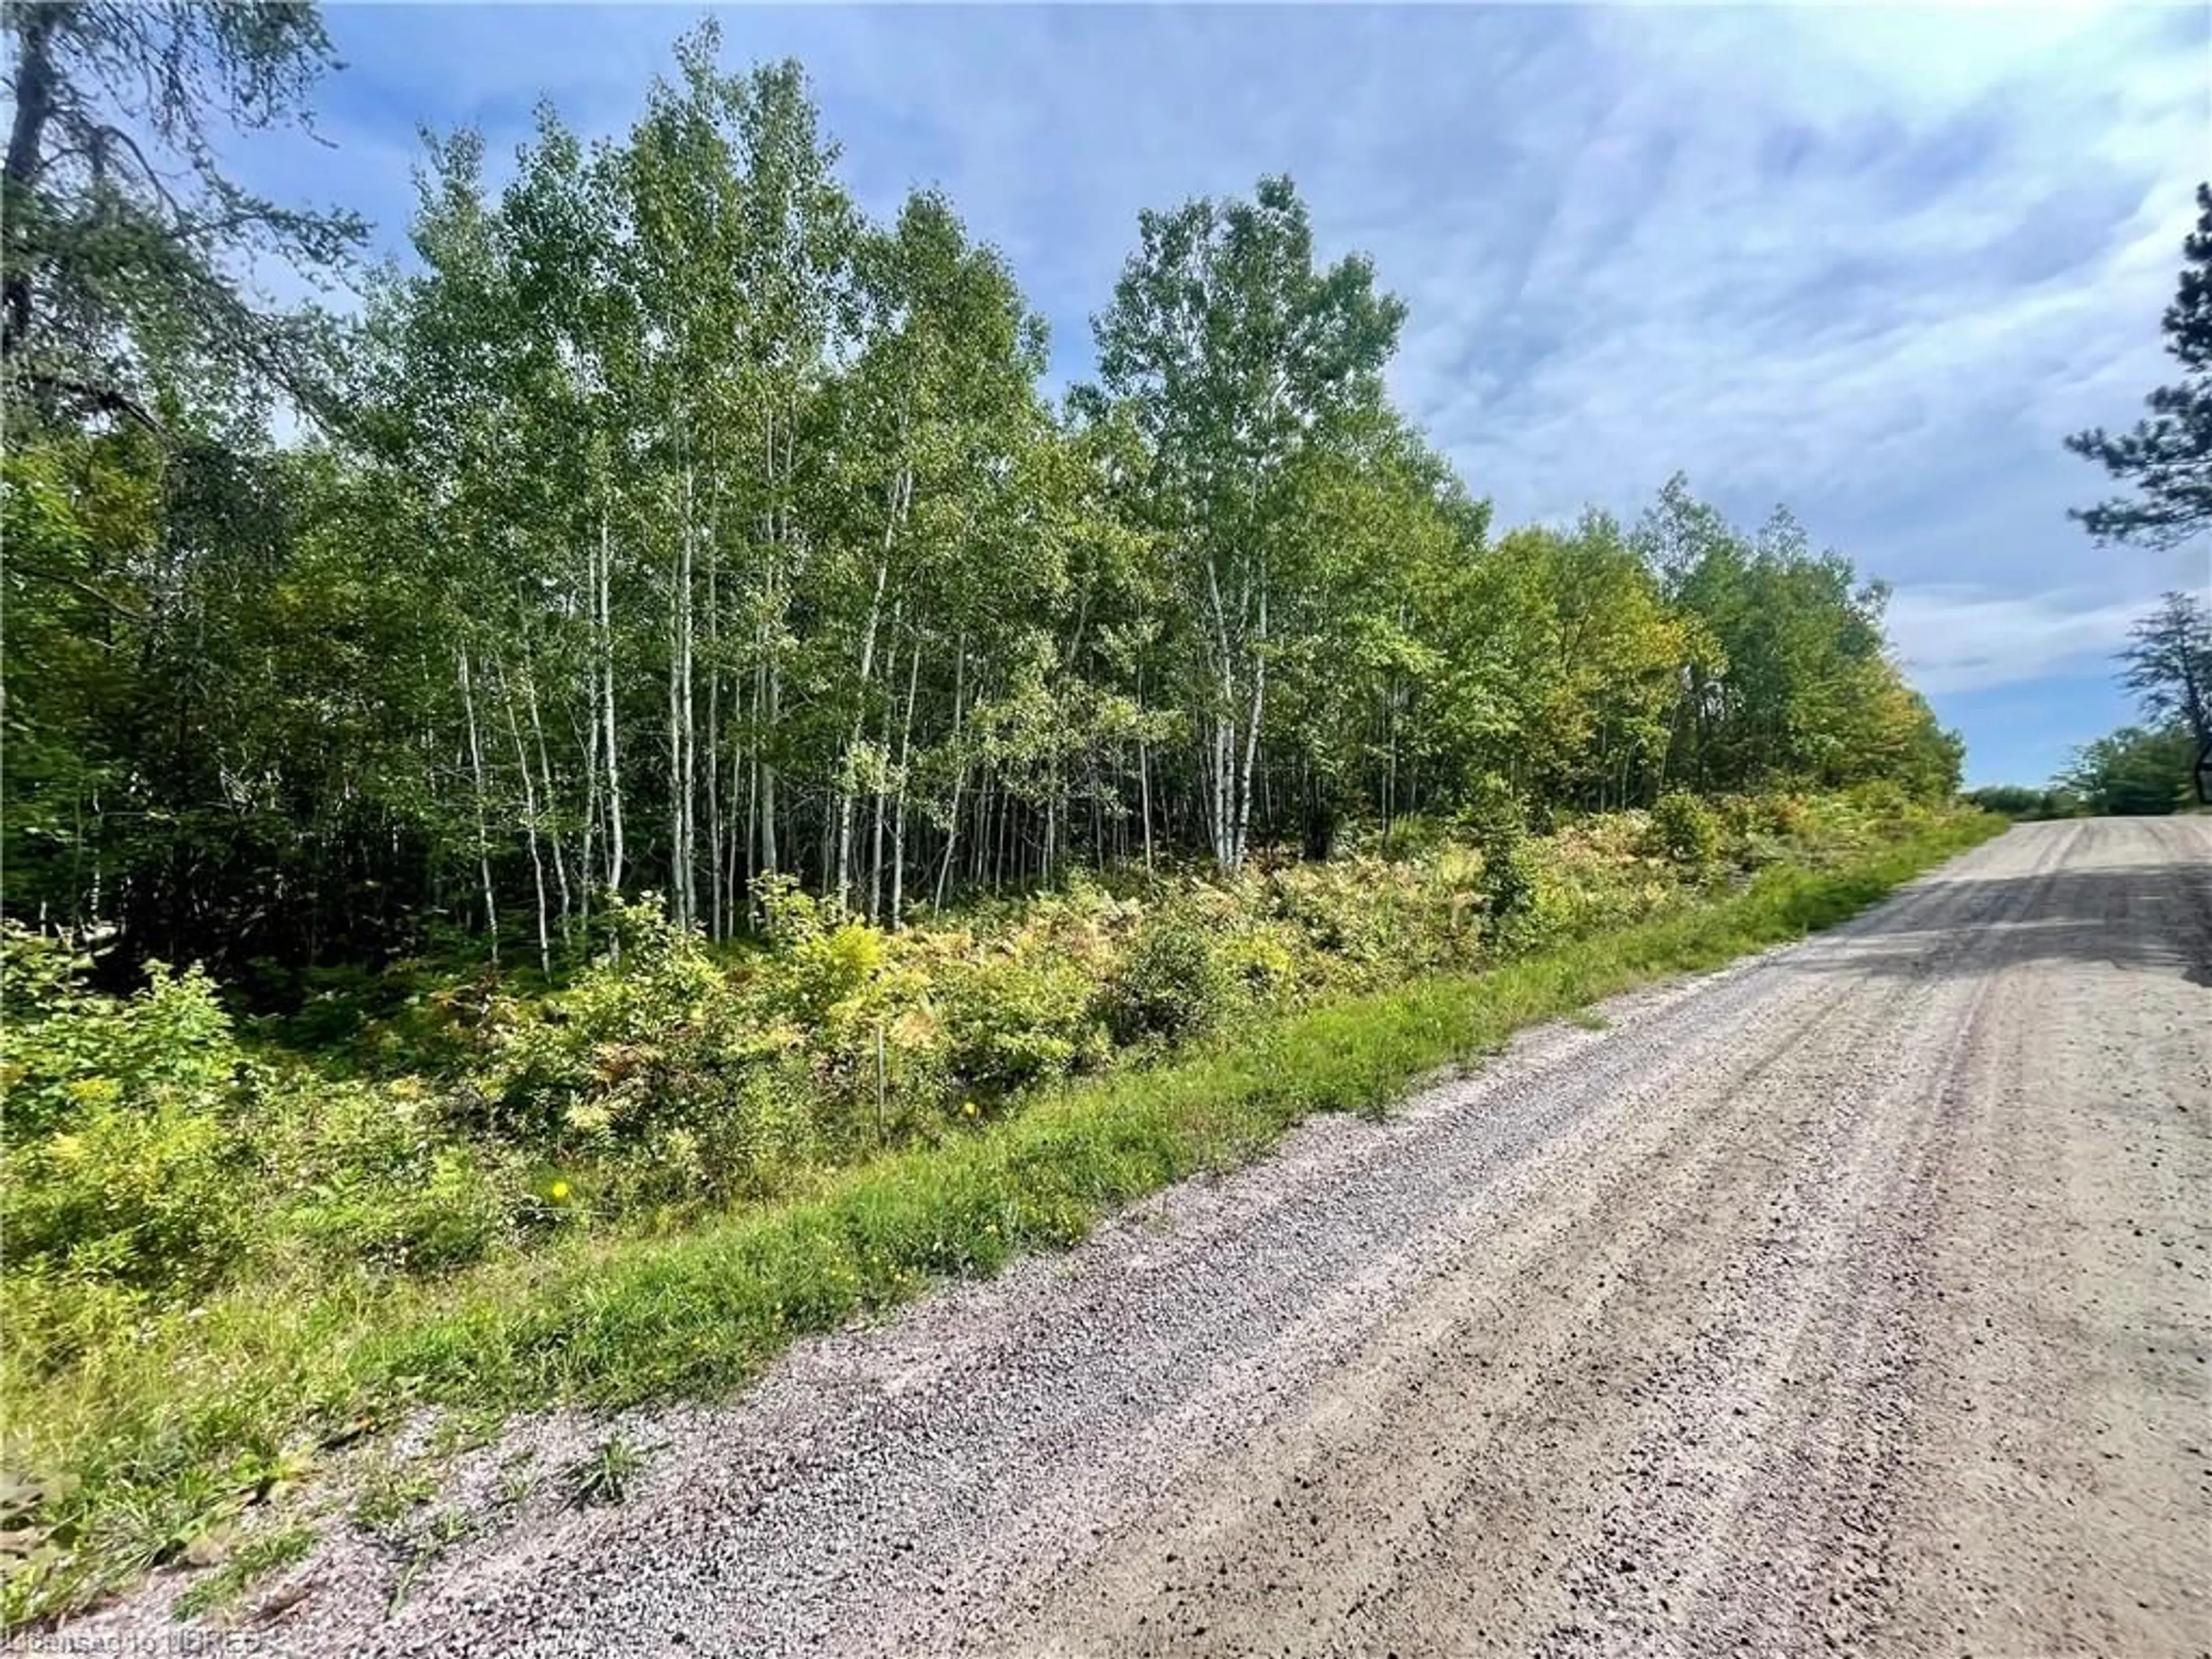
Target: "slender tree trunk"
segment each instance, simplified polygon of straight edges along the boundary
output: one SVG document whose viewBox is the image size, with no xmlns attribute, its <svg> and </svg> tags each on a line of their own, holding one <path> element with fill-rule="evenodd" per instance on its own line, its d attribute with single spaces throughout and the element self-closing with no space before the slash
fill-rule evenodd
<svg viewBox="0 0 2212 1659">
<path fill-rule="evenodd" d="M 999 789 L 996 774 L 987 767 L 982 773 L 976 801 L 976 815 L 969 881 L 971 887 L 980 890 L 990 872 L 993 836 Z"/>
<path fill-rule="evenodd" d="M 15 105 L 4 165 L 0 169 L 10 209 L 0 230 L 8 243 L 7 276 L 0 289 L 0 360 L 13 360 L 27 343 L 33 313 L 33 272 L 38 262 L 24 255 L 21 241 L 33 233 L 15 204 L 29 204 L 33 192 L 45 128 L 52 112 L 54 95 L 52 36 L 65 9 L 58 4 L 26 4 L 15 31 L 16 66 L 11 90 Z"/>
<path fill-rule="evenodd" d="M 896 710 L 896 700 L 890 691 L 890 683 L 895 678 L 897 647 L 897 616 L 895 610 L 893 623 L 893 638 L 886 665 L 884 706 L 878 775 L 873 793 L 873 821 L 867 911 L 870 921 L 880 921 L 885 834 L 886 794 L 880 769 L 888 764 L 890 750 L 890 726 Z"/>
<path fill-rule="evenodd" d="M 992 874 L 992 887 L 994 896 L 1003 891 L 1011 818 L 1011 798 L 1008 792 L 1004 789 L 994 792 L 999 798 L 999 818 Z"/>
<path fill-rule="evenodd" d="M 1148 878 L 1154 874 L 1154 854 L 1152 828 L 1152 805 L 1147 743 L 1140 734 L 1138 745 L 1140 818 L 1144 866 Z"/>
<path fill-rule="evenodd" d="M 1386 759 L 1382 794 L 1382 851 L 1388 857 L 1396 815 L 1399 757 L 1398 750 L 1397 692 L 1394 676 L 1391 691 L 1386 703 L 1385 729 L 1386 734 Z"/>
<path fill-rule="evenodd" d="M 585 798 L 580 840 L 579 909 L 580 923 L 588 944 L 592 887 L 596 878 L 593 861 L 601 804 L 599 763 L 600 726 L 598 678 L 595 665 L 587 660 L 586 666 L 586 712 L 585 744 Z M 596 632 L 596 573 L 589 577 L 592 590 L 592 603 Z"/>
<path fill-rule="evenodd" d="M 556 816 L 547 826 L 559 896 L 561 927 L 565 947 L 570 939 L 573 901 L 563 839 Z M 546 806 L 550 809 L 556 797 L 535 684 L 534 673 L 526 673 L 526 690 Z"/>
<path fill-rule="evenodd" d="M 733 743 L 727 769 L 728 787 L 723 824 L 724 859 L 722 879 L 727 908 L 725 924 L 732 933 L 740 926 L 749 884 L 752 836 L 750 791 L 752 773 L 744 748 Z M 743 733 L 744 681 L 742 674 L 734 674 L 731 680 L 732 732 Z"/>
<path fill-rule="evenodd" d="M 1237 803 L 1237 819 L 1231 844 L 1232 869 L 1241 867 L 1243 861 L 1249 824 L 1256 758 L 1264 710 L 1268 626 L 1268 595 L 1267 569 L 1263 560 L 1258 604 L 1257 648 L 1253 652 L 1252 690 Z"/>
<path fill-rule="evenodd" d="M 917 636 L 909 654 L 909 675 L 897 762 L 896 821 L 893 834 L 890 924 L 894 931 L 902 928 L 910 757 L 921 644 Z"/>
<path fill-rule="evenodd" d="M 772 761 L 763 759 L 760 768 L 759 805 L 762 842 L 760 869 L 772 875 L 779 870 L 777 830 L 777 771 Z M 772 738 L 781 719 L 781 665 L 779 654 L 769 663 L 766 730 Z"/>
<path fill-rule="evenodd" d="M 872 678 L 874 657 L 891 551 L 904 502 L 910 498 L 911 470 L 902 467 L 893 483 L 887 506 L 885 526 L 862 641 L 856 684 L 863 695 L 863 705 L 855 711 L 845 759 L 844 775 L 841 777 L 836 830 L 835 890 L 841 905 L 849 906 L 852 900 L 852 860 L 855 799 L 850 772 L 865 731 L 865 693 Z"/>
<path fill-rule="evenodd" d="M 775 742 L 779 708 L 780 641 L 771 636 L 781 593 L 781 563 L 785 537 L 776 463 L 775 407 L 772 400 L 765 412 L 763 429 L 763 465 L 768 499 L 763 516 L 763 535 L 768 547 L 764 602 L 756 629 L 756 664 L 753 708 L 757 730 L 749 747 L 750 773 L 746 830 L 748 909 L 750 914 L 758 874 L 774 874 L 777 860 L 774 766 L 763 748 Z"/>
<path fill-rule="evenodd" d="M 683 755 L 680 592 L 684 553 L 679 552 L 675 570 L 671 573 L 667 625 L 668 665 L 665 725 L 668 756 L 666 808 L 669 835 L 667 902 L 670 916 L 678 928 L 687 926 L 683 890 Z"/>
<path fill-rule="evenodd" d="M 602 678 L 601 708 L 604 720 L 608 816 L 608 859 L 607 885 L 610 894 L 618 899 L 622 894 L 625 858 L 623 793 L 617 744 L 614 639 L 611 616 L 611 562 L 607 512 L 603 506 L 601 517 L 599 574 L 599 604 L 600 625 L 599 667 Z"/>
<path fill-rule="evenodd" d="M 720 716 L 721 661 L 720 621 L 718 510 L 710 519 L 708 540 L 707 599 L 708 602 L 708 701 L 706 797 L 708 809 L 710 911 L 710 936 L 717 940 L 725 937 L 724 823 L 720 781 L 722 729 Z"/>
<path fill-rule="evenodd" d="M 696 729 L 694 701 L 695 626 L 693 587 L 696 553 L 696 509 L 693 468 L 687 458 L 684 470 L 684 517 L 678 590 L 680 693 L 680 766 L 677 785 L 678 881 L 683 925 L 696 927 L 698 917 L 696 878 Z"/>
<path fill-rule="evenodd" d="M 547 887 L 538 829 L 538 797 L 516 713 L 510 684 L 503 673 L 500 678 L 500 700 L 505 709 L 511 738 L 520 770 L 524 793 L 524 818 L 526 842 L 532 865 L 535 887 L 537 933 L 541 973 L 550 975 L 550 956 Z"/>
<path fill-rule="evenodd" d="M 750 923 L 753 912 L 755 878 L 760 870 L 759 803 L 762 767 L 759 736 L 754 733 L 745 748 L 746 798 L 744 821 L 744 863 L 747 915 Z M 766 673 L 765 647 L 763 643 L 754 665 L 752 704 L 757 721 L 766 705 Z M 760 634 L 764 641 L 764 623 Z"/>
<path fill-rule="evenodd" d="M 1042 882 L 1048 886 L 1051 882 L 1056 851 L 1059 811 L 1057 778 L 1048 774 L 1045 791 L 1045 813 L 1041 854 L 1040 872 Z"/>
<path fill-rule="evenodd" d="M 2183 687 L 2182 707 L 2197 748 L 2191 770 L 2191 784 L 2197 805 L 2212 805 L 2212 689 L 2199 684 L 2186 628 L 2177 623 L 2173 663 Z M 2177 611 L 2180 617 L 2189 613 Z"/>
<path fill-rule="evenodd" d="M 955 696 L 952 722 L 952 744 L 957 760 L 945 848 L 933 902 L 940 909 L 944 906 L 957 847 L 962 793 L 969 766 L 963 744 L 963 722 L 965 656 L 965 632 L 959 635 L 956 652 Z"/>
<path fill-rule="evenodd" d="M 1149 746 L 1146 731 L 1148 713 L 1145 699 L 1143 669 L 1140 661 L 1136 672 L 1135 690 L 1138 717 L 1137 749 L 1140 827 L 1144 866 L 1148 879 L 1154 872 L 1152 791 L 1149 763 Z"/>
<path fill-rule="evenodd" d="M 1231 710 L 1235 705 L 1234 659 L 1217 563 L 1209 555 L 1206 568 L 1209 601 L 1212 616 L 1218 702 L 1209 720 L 1212 774 L 1209 780 L 1207 829 L 1217 866 L 1226 868 L 1231 864 L 1230 830 L 1232 811 L 1234 729 Z"/>
<path fill-rule="evenodd" d="M 465 643 L 457 651 L 459 684 L 463 702 L 474 788 L 476 827 L 480 878 L 491 960 L 495 965 L 499 960 L 499 936 L 496 905 L 490 866 L 486 808 L 486 779 L 480 730 L 474 699 L 468 650 Z"/>
</svg>

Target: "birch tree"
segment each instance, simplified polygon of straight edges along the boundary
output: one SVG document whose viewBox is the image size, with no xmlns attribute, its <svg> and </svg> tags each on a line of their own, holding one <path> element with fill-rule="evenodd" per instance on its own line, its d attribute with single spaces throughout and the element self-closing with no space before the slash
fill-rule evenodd
<svg viewBox="0 0 2212 1659">
<path fill-rule="evenodd" d="M 1382 375 L 1405 315 L 1401 303 L 1377 290 L 1369 262 L 1357 255 L 1317 268 L 1308 213 L 1288 179 L 1263 179 L 1251 200 L 1197 200 L 1171 212 L 1140 216 L 1139 243 L 1096 326 L 1103 390 L 1127 406 L 1152 451 L 1147 515 L 1176 570 L 1180 632 L 1189 651 L 1185 689 L 1196 718 L 1203 815 L 1215 861 L 1233 869 L 1244 859 L 1266 715 L 1269 664 L 1276 654 L 1287 590 L 1300 579 L 1289 521 L 1288 471 L 1300 455 L 1340 441 L 1347 422 L 1382 403 Z"/>
</svg>

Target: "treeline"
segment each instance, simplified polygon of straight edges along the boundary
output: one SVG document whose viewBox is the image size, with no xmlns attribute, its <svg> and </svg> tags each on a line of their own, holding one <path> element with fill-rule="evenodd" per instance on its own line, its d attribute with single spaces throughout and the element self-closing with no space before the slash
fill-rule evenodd
<svg viewBox="0 0 2212 1659">
<path fill-rule="evenodd" d="M 2169 591 L 2130 628 L 2130 642 L 2118 655 L 2122 683 L 2136 697 L 2142 724 L 2127 726 L 2076 749 L 2057 776 L 2044 788 L 2001 785 L 1975 790 L 1968 799 L 1986 810 L 2020 818 L 2068 817 L 2092 814 L 2149 817 L 2212 803 L 2212 617 L 2197 595 Z"/>
<path fill-rule="evenodd" d="M 1489 511 L 1384 394 L 1404 313 L 1363 258 L 1317 261 L 1307 212 L 1288 179 L 1152 214 L 1096 325 L 1097 384 L 1048 397 L 1044 330 L 1004 261 L 928 191 L 877 224 L 855 207 L 795 64 L 725 75 L 711 24 L 690 38 L 625 138 L 586 146 L 550 112 L 496 187 L 472 133 L 428 146 L 408 270 L 379 273 L 357 319 L 211 314 L 141 244 L 63 236 L 107 191 L 159 234 L 170 223 L 147 189 L 67 169 L 60 125 L 11 144 L 8 173 L 52 235 L 9 240 L 5 907 L 49 927 L 119 927 L 128 955 L 284 963 L 380 957 L 446 929 L 544 963 L 585 938 L 611 896 L 661 891 L 675 920 L 721 937 L 748 927 L 773 877 L 885 921 L 956 896 L 1052 884 L 1072 867 L 1200 858 L 1232 870 L 1264 845 L 1325 854 L 1341 828 L 1465 809 L 1509 791 L 1537 810 L 1648 805 L 1663 794 L 1889 781 L 1923 797 L 1955 787 L 1960 750 L 1903 679 L 1885 644 L 1882 593 L 1780 512 L 1754 533 L 1731 525 L 1675 480 L 1642 518 L 1494 532 Z M 198 46 L 308 64 L 318 47 L 288 38 Z M 296 260 L 333 258 L 336 235 L 289 248 Z M 288 402 L 313 436 L 275 441 Z"/>
<path fill-rule="evenodd" d="M 2151 728 L 2126 726 L 2078 748 L 2048 793 L 2079 804 L 2077 811 L 2114 816 L 2160 816 L 2178 811 L 2194 801 L 2193 770 L 2197 746 L 2185 730 L 2174 726 Z"/>
<path fill-rule="evenodd" d="M 2041 787 L 2010 785 L 1982 787 L 1966 793 L 1966 801 L 1986 811 L 2027 821 L 2098 816 L 2164 816 L 2195 805 L 2197 745 L 2187 730 L 2175 726 L 2152 727 L 2130 725 L 2075 748 L 2051 782 Z"/>
</svg>

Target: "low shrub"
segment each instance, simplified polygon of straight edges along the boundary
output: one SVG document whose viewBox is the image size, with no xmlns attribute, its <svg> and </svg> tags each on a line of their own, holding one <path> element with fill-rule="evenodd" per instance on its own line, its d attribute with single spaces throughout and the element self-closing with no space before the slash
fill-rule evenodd
<svg viewBox="0 0 2212 1659">
<path fill-rule="evenodd" d="M 1678 791 L 1661 796 L 1650 813 L 1651 851 L 1672 862 L 1692 879 L 1703 879 L 1719 864 L 1723 831 L 1722 817 L 1697 797 Z"/>
<path fill-rule="evenodd" d="M 1483 937 L 1493 951 L 1501 954 L 1532 948 L 1548 932 L 1540 908 L 1540 877 L 1536 861 L 1530 853 L 1525 802 L 1501 778 L 1484 778 L 1465 814 L 1480 855 L 1484 908 Z"/>
<path fill-rule="evenodd" d="M 2067 789 L 2059 787 L 2038 788 L 2017 786 L 1989 786 L 1966 793 L 1964 800 L 1980 810 L 2024 822 L 2081 817 L 2088 810 L 2080 797 Z"/>
<path fill-rule="evenodd" d="M 3 939 L 9 1001 L 0 1025 L 0 1073 L 8 1098 L 8 1135 L 0 1152 L 0 1232 L 7 1239 L 9 1272 L 191 1289 L 213 1284 L 240 1259 L 249 1237 L 252 1209 L 238 1201 L 255 1172 L 252 1144 L 240 1131 L 235 1112 L 244 1060 L 210 981 L 196 970 L 179 975 L 154 963 L 146 989 L 129 1000 L 105 997 L 83 988 L 82 963 L 49 941 L 10 927 Z"/>
<path fill-rule="evenodd" d="M 380 1089 L 361 1084 L 295 1081 L 287 1109 L 274 1114 L 261 1162 L 280 1204 L 272 1218 L 277 1241 L 295 1240 L 328 1269 L 356 1266 L 416 1273 L 437 1273 L 474 1263 L 555 1218 L 550 1200 L 534 1190 L 527 1158 L 510 1149 L 455 1133 L 438 1122 L 437 1106 L 412 1079 Z"/>
<path fill-rule="evenodd" d="M 1097 1007 L 1098 986 L 1081 963 L 1025 940 L 996 952 L 949 962 L 930 996 L 941 1024 L 946 1066 L 964 1090 L 1000 1098 L 1104 1061 L 1109 1048 L 1109 1035 Z"/>
<path fill-rule="evenodd" d="M 1582 817 L 1539 837 L 1510 787 L 1492 777 L 1473 792 L 1449 841 L 1434 821 L 1408 823 L 1388 860 L 1356 849 L 1324 864 L 1264 860 L 1242 873 L 1112 893 L 1096 884 L 890 934 L 778 881 L 763 894 L 767 935 L 758 945 L 717 951 L 645 901 L 605 912 L 605 952 L 550 990 L 473 973 L 441 985 L 405 967 L 391 1018 L 347 1026 L 345 1054 L 383 1054 L 368 1075 L 336 1074 L 242 1042 L 204 975 L 155 969 L 140 994 L 120 1000 L 87 989 L 81 962 L 52 941 L 9 933 L 0 1065 L 9 1091 L 9 1145 L 0 1157 L 0 1211 L 15 1273 L 192 1291 L 278 1259 L 415 1274 L 451 1272 L 556 1228 L 670 1224 L 696 1206 L 788 1192 L 811 1171 L 908 1139 L 940 1137 L 1062 1079 L 1110 1066 L 1117 1052 L 1200 1042 L 1244 1017 L 1504 957 L 1659 915 L 1727 860 L 1749 870 L 1784 857 L 1829 860 L 1929 817 L 1929 810 L 1880 788 L 1829 797 L 1662 798 L 1650 812 Z M 388 1046 L 394 1028 L 423 1039 L 416 1071 Z M 356 1006 L 381 994 L 342 975 L 324 977 Z"/>
<path fill-rule="evenodd" d="M 4 1083 L 11 1139 L 68 1124 L 88 1105 L 112 1100 L 197 1112 L 213 1110 L 225 1097 L 242 1059 L 229 1022 L 208 976 L 195 969 L 179 975 L 161 963 L 149 963 L 147 985 L 137 995 L 122 1000 L 92 991 L 85 978 L 92 963 L 55 940 L 9 923 L 0 927 L 0 1083 Z"/>
<path fill-rule="evenodd" d="M 67 1126 L 9 1145 L 0 1194 L 0 1227 L 7 1237 L 10 1272 L 112 1280 L 149 1287 L 201 1288 L 218 1281 L 240 1257 L 248 1237 L 249 1215 L 240 1199 L 251 1184 L 252 1156 L 217 1115 L 173 1102 L 125 1098 L 112 1079 L 88 1080 Z"/>
<path fill-rule="evenodd" d="M 1153 1039 L 1172 1042 L 1187 1041 L 1212 1030 L 1226 1010 L 1231 986 L 1224 963 L 1215 947 L 1213 926 L 1199 902 L 1185 898 L 1164 902 L 1147 914 L 1139 924 L 1124 957 L 1103 988 L 1101 999 L 1107 1023 L 1116 1042 L 1127 1045 Z"/>
</svg>

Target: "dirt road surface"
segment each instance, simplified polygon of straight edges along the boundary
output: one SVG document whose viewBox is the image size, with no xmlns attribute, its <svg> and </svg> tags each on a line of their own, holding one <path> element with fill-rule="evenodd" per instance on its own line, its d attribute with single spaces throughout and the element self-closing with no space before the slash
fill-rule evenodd
<svg viewBox="0 0 2212 1659">
<path fill-rule="evenodd" d="M 487 1532 L 427 1568 L 389 1620 L 392 1563 L 325 1555 L 309 1593 L 258 1632 L 273 1649 L 312 1653 L 1633 1655 L 1820 1654 L 2178 1656 L 2212 1651 L 2212 818 L 2021 826 L 1840 930 L 1717 973 L 1607 1004 L 1604 1029 L 1553 1026 L 1379 1123 L 1316 1122 L 1261 1167 L 1162 1194 L 1072 1254 L 942 1293 L 884 1326 L 809 1344 L 735 1405 L 654 1413 L 629 1431 L 656 1446 L 641 1494 L 617 1510 L 544 1512 Z"/>
</svg>

